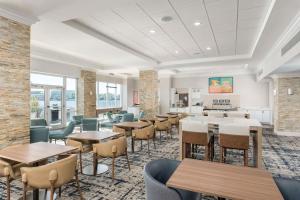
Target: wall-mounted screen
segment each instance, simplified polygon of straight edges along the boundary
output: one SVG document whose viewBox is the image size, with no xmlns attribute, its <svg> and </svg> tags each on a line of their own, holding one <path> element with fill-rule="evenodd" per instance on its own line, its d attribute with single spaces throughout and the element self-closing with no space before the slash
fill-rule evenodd
<svg viewBox="0 0 300 200">
<path fill-rule="evenodd" d="M 210 77 L 208 81 L 209 81 L 209 93 L 233 93 L 233 77 Z"/>
</svg>

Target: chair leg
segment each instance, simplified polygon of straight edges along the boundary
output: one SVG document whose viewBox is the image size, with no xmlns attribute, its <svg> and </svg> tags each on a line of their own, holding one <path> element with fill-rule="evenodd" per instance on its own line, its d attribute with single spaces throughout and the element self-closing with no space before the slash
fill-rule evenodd
<svg viewBox="0 0 300 200">
<path fill-rule="evenodd" d="M 80 172 L 83 173 L 82 159 L 82 153 L 80 150 L 79 154 L 80 166 Z"/>
<path fill-rule="evenodd" d="M 10 176 L 7 176 L 6 178 L 7 192 L 7 199 L 10 200 L 10 195 L 11 191 L 10 190 Z"/>
<path fill-rule="evenodd" d="M 65 145 L 68 145 L 66 143 L 66 139 L 62 140 L 64 141 Z"/>
<path fill-rule="evenodd" d="M 26 200 L 27 198 L 27 183 L 23 183 L 23 200 Z M 9 200 L 9 196 L 8 199 Z"/>
<path fill-rule="evenodd" d="M 244 150 L 244 166 L 248 166 L 248 150 Z"/>
<path fill-rule="evenodd" d="M 125 154 L 128 166 L 129 171 L 130 169 L 130 164 L 127 151 L 126 149 Z"/>
<path fill-rule="evenodd" d="M 54 185 L 55 181 L 50 181 L 51 186 L 50 189 L 50 200 L 54 200 L 54 194 L 55 190 Z"/>
<path fill-rule="evenodd" d="M 78 174 L 78 170 L 76 170 L 75 177 L 78 190 L 80 197 L 80 199 L 83 199 L 82 194 L 81 188 L 80 188 Z"/>
<path fill-rule="evenodd" d="M 149 140 L 149 138 L 148 136 L 147 143 L 148 155 L 150 155 Z"/>
<path fill-rule="evenodd" d="M 61 197 L 61 187 L 59 187 L 59 197 Z"/>
<path fill-rule="evenodd" d="M 161 131 L 159 131 L 160 133 L 160 144 L 161 142 Z"/>
<path fill-rule="evenodd" d="M 50 137 L 50 143 L 52 143 L 52 139 Z"/>
<path fill-rule="evenodd" d="M 56 145 L 56 139 L 54 139 L 55 143 Z"/>
<path fill-rule="evenodd" d="M 115 173 L 114 175 L 115 171 L 115 153 L 112 158 L 112 180 L 114 183 Z"/>
<path fill-rule="evenodd" d="M 97 155 L 95 152 L 93 155 L 93 175 L 96 176 L 98 163 L 97 156 Z"/>
<path fill-rule="evenodd" d="M 141 148 L 140 147 L 141 151 L 143 149 L 142 144 L 142 140 L 140 140 Z"/>
<path fill-rule="evenodd" d="M 224 148 L 224 162 L 223 160 L 224 164 L 226 162 L 227 152 L 227 148 Z"/>
<path fill-rule="evenodd" d="M 154 136 L 153 139 L 154 149 L 156 149 L 155 138 Z"/>
<path fill-rule="evenodd" d="M 209 159 L 209 146 L 207 146 L 209 145 L 205 146 L 205 160 L 208 161 Z"/>
<path fill-rule="evenodd" d="M 224 148 L 222 147 L 220 147 L 220 162 L 222 162 L 223 164 L 224 160 Z"/>
</svg>

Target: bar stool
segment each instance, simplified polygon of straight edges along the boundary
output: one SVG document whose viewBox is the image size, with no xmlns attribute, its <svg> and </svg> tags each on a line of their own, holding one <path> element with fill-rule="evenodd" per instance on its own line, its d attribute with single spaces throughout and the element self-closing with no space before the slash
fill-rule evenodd
<svg viewBox="0 0 300 200">
<path fill-rule="evenodd" d="M 211 149 L 212 141 L 208 131 L 208 124 L 202 123 L 204 124 L 199 124 L 199 122 L 198 122 L 194 124 L 190 122 L 187 126 L 183 124 L 182 131 L 182 138 L 183 158 L 190 158 L 194 155 L 196 150 L 198 146 L 204 146 L 205 148 L 205 160 L 211 160 Z"/>
<path fill-rule="evenodd" d="M 231 125 L 220 125 L 219 128 L 219 137 L 220 151 L 221 149 L 220 156 L 221 154 L 220 159 L 221 162 L 225 162 L 226 158 L 226 150 L 228 149 L 232 149 L 243 150 L 244 154 L 244 166 L 248 166 L 248 159 L 249 139 L 250 131 L 248 126 L 242 126 L 233 124 Z"/>
</svg>

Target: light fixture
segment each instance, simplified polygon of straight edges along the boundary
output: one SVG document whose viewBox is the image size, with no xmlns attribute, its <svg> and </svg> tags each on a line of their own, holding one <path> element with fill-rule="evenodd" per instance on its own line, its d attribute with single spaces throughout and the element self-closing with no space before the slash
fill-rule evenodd
<svg viewBox="0 0 300 200">
<path fill-rule="evenodd" d="M 275 88 L 273 91 L 273 95 L 276 96 L 277 94 L 277 90 Z"/>
<path fill-rule="evenodd" d="M 194 24 L 194 26 L 198 26 L 202 25 L 202 23 L 198 21 L 196 21 L 192 24 Z"/>
<path fill-rule="evenodd" d="M 177 50 L 176 49 L 175 54 L 179 54 L 179 51 Z"/>
<path fill-rule="evenodd" d="M 248 68 L 248 64 L 245 64 L 244 67 L 246 70 Z"/>
<path fill-rule="evenodd" d="M 149 31 L 149 33 L 154 34 L 156 33 L 156 31 L 152 29 Z"/>
<path fill-rule="evenodd" d="M 93 92 L 91 91 L 89 93 L 91 97 L 93 94 Z"/>
<path fill-rule="evenodd" d="M 293 95 L 294 94 L 292 89 L 290 88 L 289 87 L 287 91 L 288 95 Z"/>
<path fill-rule="evenodd" d="M 211 50 L 211 48 L 212 47 L 208 46 L 207 45 L 206 50 Z"/>
</svg>

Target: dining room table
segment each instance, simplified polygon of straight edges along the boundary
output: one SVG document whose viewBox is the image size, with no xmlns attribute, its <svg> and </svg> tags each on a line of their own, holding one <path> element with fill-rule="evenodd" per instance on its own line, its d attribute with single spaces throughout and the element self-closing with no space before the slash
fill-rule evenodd
<svg viewBox="0 0 300 200">
<path fill-rule="evenodd" d="M 131 140 L 131 150 L 133 154 L 134 152 L 134 141 L 132 137 L 132 130 L 135 129 L 141 129 L 146 127 L 150 125 L 150 123 L 142 121 L 138 121 L 136 122 L 123 122 L 115 124 L 114 125 L 114 126 L 125 129 L 126 130 L 130 132 Z"/>
<path fill-rule="evenodd" d="M 174 114 L 169 114 L 165 113 L 167 114 L 157 114 L 156 117 L 161 118 L 175 118 L 179 116 Z"/>
<path fill-rule="evenodd" d="M 22 144 L 10 146 L 0 150 L 0 158 L 3 158 L 12 161 L 34 166 L 39 166 L 40 162 L 52 157 L 72 152 L 76 150 L 77 148 L 75 147 L 67 146 L 45 142 L 39 142 L 35 143 L 27 144 Z M 33 192 L 33 197 L 31 197 L 35 200 L 39 200 L 39 196 L 45 195 L 45 193 L 39 191 L 39 189 L 34 189 Z"/>
<path fill-rule="evenodd" d="M 156 122 L 154 121 L 163 122 L 168 120 L 168 118 L 164 118 L 154 117 L 144 117 L 146 118 L 141 118 L 140 121 L 144 121 L 145 122 L 149 121 L 153 124 Z"/>
<path fill-rule="evenodd" d="M 83 143 L 87 143 L 88 145 L 92 145 L 97 143 L 105 141 L 122 136 L 122 134 L 120 133 L 109 131 L 85 131 L 81 132 L 76 132 L 69 135 L 66 137 L 69 139 L 75 140 Z M 98 164 L 96 174 L 101 174 L 106 172 L 110 168 L 105 164 Z M 94 175 L 93 171 L 93 167 L 92 165 L 88 165 L 84 167 L 82 173 L 86 175 Z"/>
<path fill-rule="evenodd" d="M 179 121 L 179 137 L 180 143 L 179 158 L 183 160 L 182 137 L 182 131 L 189 131 L 193 130 L 194 131 L 197 126 L 197 124 L 206 123 L 213 134 L 212 136 L 218 135 L 218 127 L 221 125 L 225 125 L 234 126 L 236 125 L 249 127 L 249 136 L 252 137 L 253 141 L 253 156 L 254 166 L 260 168 L 262 167 L 262 125 L 259 121 L 255 119 L 239 118 L 224 117 L 220 118 L 221 117 L 203 116 L 189 116 Z"/>
<path fill-rule="evenodd" d="M 228 199 L 251 200 L 284 200 L 273 178 L 271 173 L 263 169 L 231 165 L 222 163 L 198 160 L 185 158 L 179 165 L 168 180 L 166 185 L 171 188 L 180 189 L 202 194 L 212 196 L 216 196 L 219 198 Z"/>
</svg>

